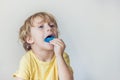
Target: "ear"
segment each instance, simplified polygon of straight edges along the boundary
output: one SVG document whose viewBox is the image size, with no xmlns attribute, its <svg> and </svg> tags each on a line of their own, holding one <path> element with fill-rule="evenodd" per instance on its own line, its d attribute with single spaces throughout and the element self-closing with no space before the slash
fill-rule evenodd
<svg viewBox="0 0 120 80">
<path fill-rule="evenodd" d="M 34 42 L 32 38 L 29 36 L 26 38 L 27 43 L 32 44 Z"/>
</svg>

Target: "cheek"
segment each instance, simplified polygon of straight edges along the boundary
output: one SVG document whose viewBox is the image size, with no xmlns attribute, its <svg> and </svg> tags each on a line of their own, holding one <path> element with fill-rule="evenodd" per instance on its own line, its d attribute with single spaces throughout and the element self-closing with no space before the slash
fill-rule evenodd
<svg viewBox="0 0 120 80">
<path fill-rule="evenodd" d="M 32 34 L 32 38 L 34 42 L 38 42 L 41 38 L 40 35 L 36 34 Z"/>
<path fill-rule="evenodd" d="M 59 33 L 57 29 L 55 32 L 55 33 L 58 38 Z"/>
<path fill-rule="evenodd" d="M 55 32 L 58 36 L 59 32 L 56 28 Z"/>
</svg>

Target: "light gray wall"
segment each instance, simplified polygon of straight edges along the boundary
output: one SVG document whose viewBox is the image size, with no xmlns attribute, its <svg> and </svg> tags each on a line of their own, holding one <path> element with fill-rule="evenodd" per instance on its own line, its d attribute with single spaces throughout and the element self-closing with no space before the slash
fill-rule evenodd
<svg viewBox="0 0 120 80">
<path fill-rule="evenodd" d="M 25 52 L 22 47 L 18 40 L 18 32 L 19 28 L 23 23 L 26 18 L 32 14 L 39 11 L 45 11 L 50 12 L 54 15 L 56 16 L 60 30 L 61 33 L 60 36 L 66 43 L 67 47 L 66 50 L 69 54 L 71 59 L 71 63 L 72 67 L 73 67 L 75 80 L 120 80 L 120 0 L 0 0 L 0 51 L 1 49 L 0 58 L 0 80 L 13 80 L 12 75 L 12 74 L 18 67 L 19 61 L 21 57 Z"/>
</svg>

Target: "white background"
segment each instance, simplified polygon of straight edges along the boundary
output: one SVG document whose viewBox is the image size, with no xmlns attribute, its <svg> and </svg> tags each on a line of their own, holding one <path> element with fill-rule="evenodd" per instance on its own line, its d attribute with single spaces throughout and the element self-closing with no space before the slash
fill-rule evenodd
<svg viewBox="0 0 120 80">
<path fill-rule="evenodd" d="M 0 80 L 13 80 L 12 75 L 17 69 L 19 65 L 19 61 L 21 58 L 21 56 L 25 54 L 25 52 L 20 43 L 18 39 L 18 34 L 20 26 L 21 26 L 26 18 L 35 12 L 44 11 L 52 13 L 56 18 L 59 26 L 60 32 L 60 36 L 65 42 L 67 46 L 66 51 L 69 55 L 71 60 L 71 64 L 73 68 L 74 72 L 74 76 L 75 80 L 120 80 L 120 0 L 0 0 L 0 51 L 1 49 L 0 56 Z"/>
</svg>

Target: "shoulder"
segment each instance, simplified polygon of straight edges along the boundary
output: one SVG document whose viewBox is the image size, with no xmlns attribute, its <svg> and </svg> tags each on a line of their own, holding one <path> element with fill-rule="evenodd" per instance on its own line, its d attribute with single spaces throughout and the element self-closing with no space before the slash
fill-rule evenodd
<svg viewBox="0 0 120 80">
<path fill-rule="evenodd" d="M 30 55 L 31 55 L 29 51 L 25 53 L 22 57 L 19 64 L 19 67 L 16 73 L 13 74 L 14 77 L 19 77 L 24 79 L 25 80 L 29 80 L 30 70 L 31 72 L 30 68 L 31 70 L 30 61 Z"/>
<path fill-rule="evenodd" d="M 70 62 L 68 53 L 64 52 L 63 55 L 63 57 L 66 63 L 69 64 Z"/>
<path fill-rule="evenodd" d="M 64 59 L 65 58 L 69 58 L 69 56 L 65 51 L 63 54 Z"/>
<path fill-rule="evenodd" d="M 65 51 L 63 55 L 65 61 L 67 65 L 73 74 L 73 70 L 70 64 L 70 60 L 69 56 Z"/>
<path fill-rule="evenodd" d="M 30 61 L 31 55 L 31 51 L 27 51 L 22 57 L 20 61 L 20 62 L 24 62 L 25 63 Z"/>
</svg>

